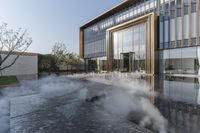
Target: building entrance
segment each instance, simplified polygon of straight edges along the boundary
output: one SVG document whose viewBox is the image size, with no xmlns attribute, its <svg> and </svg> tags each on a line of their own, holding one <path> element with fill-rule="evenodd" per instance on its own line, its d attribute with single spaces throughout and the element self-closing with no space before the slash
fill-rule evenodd
<svg viewBox="0 0 200 133">
<path fill-rule="evenodd" d="M 134 72 L 136 72 L 154 75 L 158 72 L 157 64 L 158 58 L 156 58 L 157 43 L 158 36 L 157 33 L 157 22 L 158 18 L 156 14 L 155 13 L 151 13 L 147 15 L 134 20 L 131 20 L 127 23 L 120 25 L 118 25 L 107 30 L 106 34 L 107 50 L 107 60 L 108 58 L 107 65 L 108 71 Z"/>
<path fill-rule="evenodd" d="M 120 71 L 123 72 L 134 72 L 135 71 L 134 67 L 135 57 L 135 53 L 134 52 L 130 52 L 128 53 L 121 53 L 120 56 Z"/>
<path fill-rule="evenodd" d="M 142 72 L 146 72 L 146 45 L 147 47 L 146 38 L 146 23 L 142 23 L 134 26 L 131 26 L 127 28 L 114 32 L 113 33 L 113 58 L 114 66 L 113 64 L 114 71 L 127 72 L 136 72 L 134 71 Z"/>
</svg>

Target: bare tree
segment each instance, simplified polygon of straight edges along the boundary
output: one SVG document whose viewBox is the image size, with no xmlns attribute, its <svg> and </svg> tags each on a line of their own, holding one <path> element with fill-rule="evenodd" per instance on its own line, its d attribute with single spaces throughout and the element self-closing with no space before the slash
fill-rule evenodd
<svg viewBox="0 0 200 133">
<path fill-rule="evenodd" d="M 67 70 L 69 70 L 69 67 L 74 67 L 81 66 L 83 63 L 80 59 L 75 53 L 71 52 L 68 51 L 66 46 L 65 43 L 61 42 L 57 42 L 53 47 L 52 52 L 53 57 L 54 55 L 56 65 L 57 67 L 58 68 L 63 65 L 67 66 Z"/>
<path fill-rule="evenodd" d="M 68 53 L 67 47 L 66 47 L 65 43 L 61 42 L 56 42 L 52 49 L 52 55 L 54 56 L 56 65 L 59 66 L 61 62 L 63 62 L 65 60 L 66 56 Z"/>
<path fill-rule="evenodd" d="M 28 48 L 31 44 L 32 43 L 32 39 L 28 37 L 27 30 L 22 30 L 20 27 L 19 29 L 15 31 L 11 29 L 8 29 L 8 27 L 6 23 L 0 25 L 0 71 L 1 71 L 10 67 L 15 64 L 15 63 L 19 57 L 20 56 L 19 52 L 22 53 L 24 53 Z M 11 55 L 15 56 L 12 61 L 11 61 L 5 65 L 3 65 L 4 63 Z M 5 56 L 2 56 L 3 55 Z"/>
</svg>

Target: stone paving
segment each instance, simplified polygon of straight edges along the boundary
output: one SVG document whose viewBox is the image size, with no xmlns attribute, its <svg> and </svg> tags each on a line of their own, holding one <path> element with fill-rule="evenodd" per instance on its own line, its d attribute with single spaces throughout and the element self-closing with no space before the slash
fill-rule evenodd
<svg viewBox="0 0 200 133">
<path fill-rule="evenodd" d="M 108 113 L 102 110 L 102 105 L 98 101 L 93 103 L 87 102 L 83 98 L 78 97 L 80 90 L 66 94 L 64 93 L 58 96 L 52 97 L 45 96 L 38 93 L 15 97 L 10 100 L 10 132 L 13 133 L 141 133 L 149 132 L 151 131 L 141 128 L 132 122 L 127 119 L 122 118 L 119 116 L 112 116 Z M 86 97 L 91 97 L 103 91 L 108 91 L 112 89 L 112 86 L 86 81 L 73 81 L 76 82 L 82 82 L 83 88 L 87 87 L 88 92 Z"/>
</svg>

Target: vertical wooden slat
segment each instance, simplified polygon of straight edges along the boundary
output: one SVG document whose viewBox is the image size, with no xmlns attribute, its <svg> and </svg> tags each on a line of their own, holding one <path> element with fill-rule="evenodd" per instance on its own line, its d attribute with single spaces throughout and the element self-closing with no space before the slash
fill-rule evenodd
<svg viewBox="0 0 200 133">
<path fill-rule="evenodd" d="M 148 20 L 145 24 L 146 38 L 145 40 L 146 48 L 145 50 L 146 54 L 145 67 L 146 73 L 147 71 L 147 66 L 148 68 L 147 61 L 147 51 L 149 39 L 148 41 L 149 36 L 147 35 L 149 35 L 148 32 Z"/>
<path fill-rule="evenodd" d="M 159 68 L 158 64 L 159 58 L 157 49 L 159 44 L 157 40 L 158 40 L 158 37 L 159 35 L 157 31 L 158 31 L 158 26 L 157 26 L 159 22 L 158 17 L 156 14 L 153 14 L 153 21 L 152 22 L 154 26 L 154 29 L 152 29 L 153 31 L 151 32 L 154 32 L 154 39 L 153 43 L 154 47 L 153 52 L 154 56 L 153 61 L 154 59 L 154 73 L 152 74 L 158 74 L 159 72 Z"/>
<path fill-rule="evenodd" d="M 157 12 L 159 16 L 160 14 L 160 0 L 157 0 Z"/>
<path fill-rule="evenodd" d="M 200 24 L 199 19 L 199 15 L 200 15 L 199 11 L 200 1 L 198 0 L 196 0 L 197 4 L 196 2 L 196 45 L 199 45 L 199 22 Z"/>
<path fill-rule="evenodd" d="M 192 19 L 191 14 L 192 11 L 191 8 L 192 10 L 191 5 L 191 0 L 188 0 L 189 7 L 188 12 L 189 18 L 188 22 L 189 20 L 188 27 L 189 36 L 188 41 L 188 46 L 191 46 L 191 17 Z"/>
<path fill-rule="evenodd" d="M 157 72 L 158 70 L 158 66 L 157 62 L 158 60 L 157 51 L 158 44 L 157 39 L 158 35 L 156 31 L 158 30 L 157 27 L 158 22 L 158 18 L 156 14 L 155 13 L 150 16 L 149 17 L 149 24 L 150 36 L 149 34 L 150 38 L 149 37 L 150 41 L 150 52 L 149 50 L 150 54 L 149 58 L 150 64 L 150 74 L 152 74 L 153 75 L 159 73 Z"/>
<path fill-rule="evenodd" d="M 176 9 L 177 5 L 177 0 L 175 0 L 175 4 L 174 7 L 175 7 L 174 11 L 175 9 L 174 14 L 174 31 L 173 31 L 175 35 L 175 39 L 174 37 L 175 41 L 175 47 L 177 47 L 177 7 Z"/>
<path fill-rule="evenodd" d="M 154 61 L 156 61 L 151 59 L 155 59 L 154 54 L 154 46 L 156 46 L 152 43 L 154 43 L 154 38 L 155 40 L 154 35 L 154 25 L 153 21 L 154 23 L 153 15 L 150 16 L 150 22 L 149 20 L 150 26 L 150 54 L 151 54 L 150 58 L 151 56 L 150 61 L 151 64 L 150 67 L 151 65 L 150 70 L 150 74 L 154 74 L 154 62 Z"/>
<path fill-rule="evenodd" d="M 150 56 L 150 60 L 149 58 L 150 64 L 150 74 L 154 74 L 154 68 L 153 70 L 154 66 L 154 60 L 151 59 L 154 59 L 154 44 L 153 46 L 154 38 L 154 26 L 152 22 L 154 22 L 153 18 L 151 17 L 154 15 L 150 15 L 152 16 L 149 16 L 149 28 L 150 32 L 149 30 L 150 36 L 150 46 L 149 44 L 150 48 L 149 47 L 150 51 L 149 49 Z"/>
<path fill-rule="evenodd" d="M 148 17 L 147 22 L 147 33 L 148 33 L 147 37 L 146 52 L 146 71 L 147 73 L 151 73 L 151 51 L 150 53 L 151 49 L 150 51 L 151 47 L 151 33 L 150 20 L 151 22 L 150 17 Z"/>
<path fill-rule="evenodd" d="M 170 29 L 171 31 L 171 20 L 170 22 L 171 18 L 171 8 L 170 10 L 171 6 L 170 7 L 171 3 L 171 0 L 168 0 L 168 40 L 169 44 L 168 42 L 169 48 L 171 48 L 171 36 L 170 31 L 171 33 Z"/>
<path fill-rule="evenodd" d="M 185 46 L 184 45 L 184 0 L 182 0 L 181 5 L 181 47 Z M 176 1 L 177 1 L 178 0 L 176 0 Z"/>
<path fill-rule="evenodd" d="M 163 0 L 162 6 L 163 18 L 163 50 L 165 47 L 165 33 L 166 35 L 165 30 L 165 0 Z"/>
</svg>

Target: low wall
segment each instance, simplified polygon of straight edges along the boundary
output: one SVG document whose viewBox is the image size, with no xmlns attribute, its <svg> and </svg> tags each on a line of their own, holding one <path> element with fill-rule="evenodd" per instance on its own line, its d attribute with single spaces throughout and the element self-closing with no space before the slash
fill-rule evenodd
<svg viewBox="0 0 200 133">
<path fill-rule="evenodd" d="M 25 55 L 20 55 L 20 56 L 17 60 L 14 65 L 6 69 L 1 72 L 1 75 L 5 76 L 16 75 L 33 75 L 38 74 L 38 57 L 35 53 L 35 55 L 30 55 L 26 54 L 28 55 L 23 54 Z M 12 55 L 3 63 L 2 67 L 8 65 L 14 60 L 17 55 Z M 3 54 L 2 53 L 2 58 L 3 58 L 7 55 Z"/>
</svg>

